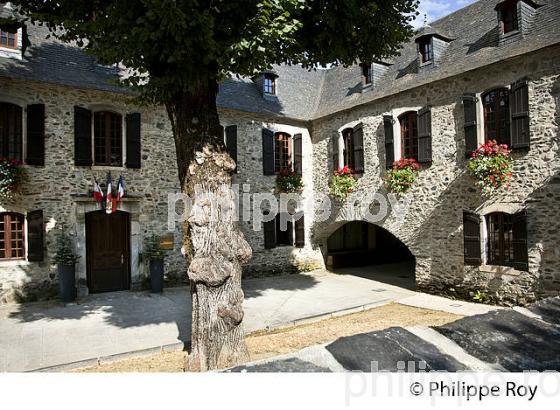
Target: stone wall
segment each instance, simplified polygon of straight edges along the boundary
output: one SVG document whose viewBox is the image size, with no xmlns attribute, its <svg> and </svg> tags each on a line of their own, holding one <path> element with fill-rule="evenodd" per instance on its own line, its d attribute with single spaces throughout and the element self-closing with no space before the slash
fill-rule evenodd
<svg viewBox="0 0 560 410">
<path fill-rule="evenodd" d="M 2 79 L 0 86 L 0 101 L 11 102 L 24 107 L 28 104 L 45 103 L 45 167 L 25 166 L 27 177 L 22 197 L 14 201 L 0 203 L 0 211 L 12 211 L 22 213 L 38 209 L 43 209 L 46 228 L 45 246 L 46 252 L 44 263 L 21 261 L 0 261 L 0 302 L 40 299 L 56 293 L 57 280 L 56 267 L 52 262 L 55 229 L 61 227 L 68 229 L 73 238 L 76 249 L 81 258 L 77 266 L 77 274 L 81 288 L 85 286 L 86 273 L 85 240 L 85 213 L 99 208 L 91 198 L 92 181 L 94 174 L 100 183 L 105 182 L 107 173 L 111 172 L 115 184 L 119 174 L 125 178 L 127 194 L 119 208 L 131 213 L 131 276 L 133 288 L 139 288 L 144 278 L 148 273 L 146 263 L 140 257 L 144 239 L 147 235 L 165 233 L 167 228 L 167 194 L 179 191 L 174 144 L 170 126 L 164 109 L 136 107 L 123 95 L 81 90 L 51 85 Z M 129 112 L 142 112 L 142 166 L 139 170 L 117 167 L 74 167 L 74 104 L 86 107 L 105 107 L 125 114 Z M 185 264 L 180 252 L 182 238 L 179 230 L 174 233 L 175 249 L 167 254 L 165 261 L 165 271 L 171 281 L 185 280 Z"/>
<path fill-rule="evenodd" d="M 557 214 L 560 201 L 560 136 L 558 127 L 560 107 L 560 48 L 556 47 L 417 88 L 346 111 L 313 122 L 313 178 L 316 192 L 327 193 L 331 169 L 325 165 L 331 163 L 330 138 L 347 125 L 360 121 L 364 124 L 365 172 L 358 181 L 358 193 L 377 192 L 387 195 L 381 179 L 385 174 L 385 159 L 383 114 L 409 107 L 432 106 L 433 163 L 429 166 L 424 166 L 412 188 L 398 204 L 410 203 L 403 218 L 397 218 L 394 211 L 378 223 L 404 242 L 416 257 L 416 278 L 418 287 L 428 291 L 459 293 L 479 290 L 487 292 L 495 300 L 505 303 L 523 303 L 544 294 L 557 294 L 560 290 L 560 222 Z M 530 99 L 531 149 L 526 153 L 515 153 L 514 177 L 511 189 L 488 199 L 483 198 L 466 173 L 466 165 L 461 97 L 464 93 L 481 92 L 497 87 L 506 86 L 523 77 L 529 78 Z M 489 207 L 505 207 L 513 205 L 528 210 L 529 272 L 464 267 L 462 221 L 463 210 L 471 210 L 483 215 Z M 329 220 L 313 227 L 316 244 L 324 248 L 329 235 L 345 221 L 365 219 L 361 213 L 342 208 L 336 210 Z"/>
</svg>

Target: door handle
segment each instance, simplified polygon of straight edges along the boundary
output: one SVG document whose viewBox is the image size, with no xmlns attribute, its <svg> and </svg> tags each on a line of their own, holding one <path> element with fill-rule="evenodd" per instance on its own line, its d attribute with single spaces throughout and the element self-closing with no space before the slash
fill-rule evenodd
<svg viewBox="0 0 560 410">
<path fill-rule="evenodd" d="M 124 263 L 124 254 L 121 254 L 121 265 L 125 264 Z"/>
</svg>

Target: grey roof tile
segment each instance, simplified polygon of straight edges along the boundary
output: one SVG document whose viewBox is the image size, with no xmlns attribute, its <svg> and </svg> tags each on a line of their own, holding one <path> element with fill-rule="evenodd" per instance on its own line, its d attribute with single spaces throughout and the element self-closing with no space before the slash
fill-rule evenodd
<svg viewBox="0 0 560 410">
<path fill-rule="evenodd" d="M 455 38 L 449 44 L 435 68 L 418 72 L 416 65 L 416 48 L 415 39 L 421 31 L 402 47 L 400 55 L 390 59 L 391 64 L 376 88 L 366 93 L 361 92 L 361 72 L 359 66 L 344 67 L 340 66 L 325 70 L 309 71 L 298 66 L 275 66 L 274 71 L 278 76 L 278 88 L 276 98 L 263 97 L 255 82 L 247 78 L 231 78 L 221 84 L 217 106 L 229 109 L 301 120 L 311 120 L 343 110 L 412 88 L 555 44 L 560 43 L 560 0 L 537 0 L 542 6 L 537 9 L 529 33 L 518 41 L 498 46 L 498 27 L 495 6 L 502 0 L 481 0 L 430 24 L 430 31 Z M 28 29 L 30 43 L 22 61 L 0 57 L 0 76 L 53 83 L 82 88 L 91 88 L 105 91 L 122 92 L 128 91 L 117 85 L 118 70 L 97 65 L 93 57 L 84 54 L 79 48 L 64 44 L 52 38 L 47 39 L 48 29 L 31 25 Z"/>
</svg>

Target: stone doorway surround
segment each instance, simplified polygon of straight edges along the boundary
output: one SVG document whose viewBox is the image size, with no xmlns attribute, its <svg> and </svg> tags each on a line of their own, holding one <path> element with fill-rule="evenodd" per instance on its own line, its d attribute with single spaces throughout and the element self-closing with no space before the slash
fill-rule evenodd
<svg viewBox="0 0 560 410">
<path fill-rule="evenodd" d="M 100 210 L 99 204 L 89 196 L 74 196 L 75 213 L 76 251 L 80 257 L 76 266 L 76 275 L 78 290 L 78 296 L 85 296 L 90 293 L 87 284 L 86 227 L 85 215 L 89 212 Z M 124 197 L 118 205 L 118 210 L 126 212 L 130 214 L 130 252 L 131 290 L 140 288 L 143 275 L 144 267 L 140 260 L 140 256 L 142 249 L 142 238 L 140 226 L 140 219 L 141 197 Z"/>
</svg>

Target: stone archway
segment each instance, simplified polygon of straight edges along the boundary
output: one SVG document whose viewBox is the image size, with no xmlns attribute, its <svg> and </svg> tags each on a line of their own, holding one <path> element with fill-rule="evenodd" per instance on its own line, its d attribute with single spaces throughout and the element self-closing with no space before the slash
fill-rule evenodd
<svg viewBox="0 0 560 410">
<path fill-rule="evenodd" d="M 414 254 L 404 242 L 388 230 L 381 226 L 362 221 L 340 221 L 325 229 L 324 239 L 321 247 L 327 268 L 334 272 L 354 275 L 401 287 L 409 289 L 416 289 L 416 279 L 415 275 L 416 261 Z"/>
</svg>

